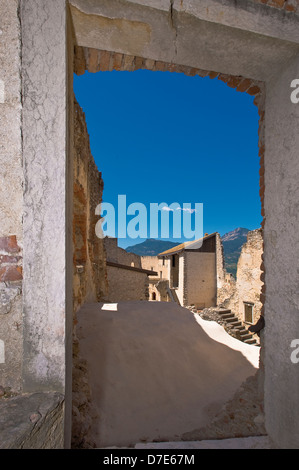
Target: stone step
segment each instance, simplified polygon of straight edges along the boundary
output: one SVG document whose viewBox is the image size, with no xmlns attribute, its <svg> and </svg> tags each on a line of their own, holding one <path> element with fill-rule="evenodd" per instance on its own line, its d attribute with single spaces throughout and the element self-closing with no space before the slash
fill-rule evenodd
<svg viewBox="0 0 299 470">
<path fill-rule="evenodd" d="M 235 326 L 233 327 L 240 329 L 238 328 L 243 328 L 242 322 L 238 320 L 238 321 L 231 322 L 231 326 Z"/>
<path fill-rule="evenodd" d="M 248 332 L 244 327 L 243 325 L 239 330 L 239 332 L 241 336 L 247 334 Z"/>
<path fill-rule="evenodd" d="M 241 340 L 244 341 L 252 338 L 252 335 L 250 334 L 242 334 L 244 335 L 240 335 Z"/>
<path fill-rule="evenodd" d="M 237 321 L 237 319 L 233 313 L 227 313 L 222 315 L 221 314 L 222 319 L 226 320 L 230 318 L 235 318 Z"/>
<path fill-rule="evenodd" d="M 226 323 L 235 323 L 233 322 L 237 321 L 237 318 L 235 316 L 231 316 L 233 317 L 225 318 Z"/>
<path fill-rule="evenodd" d="M 216 310 L 216 314 L 217 313 L 221 315 L 229 313 L 231 313 L 231 310 L 229 309 L 218 309 L 220 310 Z"/>
<path fill-rule="evenodd" d="M 252 338 L 250 339 L 246 339 L 244 342 L 244 343 L 254 345 L 252 344 L 256 344 L 256 340 Z"/>
</svg>

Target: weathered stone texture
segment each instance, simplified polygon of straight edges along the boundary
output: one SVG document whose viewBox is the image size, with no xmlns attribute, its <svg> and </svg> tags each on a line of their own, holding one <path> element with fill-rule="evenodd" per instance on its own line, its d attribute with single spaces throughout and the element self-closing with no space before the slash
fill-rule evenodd
<svg viewBox="0 0 299 470">
<path fill-rule="evenodd" d="M 212 420 L 209 425 L 190 432 L 182 436 L 182 440 L 186 441 L 191 440 L 216 439 L 222 439 L 234 437 L 243 437 L 265 435 L 267 434 L 264 422 L 264 409 L 263 396 L 258 392 L 259 371 L 254 375 L 249 377 L 236 392 L 231 400 L 227 402 Z"/>
<path fill-rule="evenodd" d="M 263 305 L 260 298 L 263 286 L 263 282 L 261 279 L 262 272 L 261 268 L 263 249 L 262 229 L 258 229 L 247 233 L 247 242 L 243 245 L 239 259 L 237 269 L 237 277 L 236 282 L 232 282 L 228 283 L 227 288 L 225 283 L 221 293 L 222 302 L 221 306 L 231 309 L 234 314 L 244 322 L 244 302 L 250 302 L 254 304 L 253 309 L 253 323 L 256 323 L 262 313 L 262 309 Z M 228 296 L 224 301 L 225 294 Z"/>
<path fill-rule="evenodd" d="M 142 271 L 142 266 L 141 257 L 133 253 L 126 252 L 125 250 L 117 246 L 117 239 L 115 238 L 105 237 L 104 242 L 108 265 L 107 266 L 108 290 L 107 299 L 111 302 L 135 300 L 148 300 L 148 286 L 149 282 L 147 274 Z M 110 263 L 114 263 L 116 265 L 108 264 Z M 127 265 L 128 269 L 125 268 Z"/>
<path fill-rule="evenodd" d="M 96 236 L 95 228 L 98 218 L 95 214 L 95 209 L 102 202 L 103 180 L 91 153 L 89 138 L 84 113 L 75 99 L 74 106 L 74 149 L 73 154 L 74 158 L 73 167 L 74 172 L 73 201 L 73 301 L 74 321 L 73 336 L 72 417 L 72 440 L 71 444 L 73 448 L 80 448 L 93 447 L 93 442 L 89 435 L 89 431 L 94 415 L 90 402 L 90 394 L 88 372 L 85 364 L 80 355 L 79 347 L 76 330 L 77 318 L 76 314 L 79 308 L 86 302 L 97 302 L 107 296 L 107 282 L 106 259 L 103 240 Z"/>
<path fill-rule="evenodd" d="M 102 202 L 103 182 L 101 175 L 94 161 L 90 148 L 89 137 L 85 120 L 85 116 L 79 104 L 75 101 L 74 108 L 74 184 L 73 223 L 73 232 L 74 254 L 73 258 L 74 280 L 73 286 L 74 302 L 74 313 L 86 301 L 99 301 L 105 297 L 107 289 L 105 254 L 103 240 L 96 236 L 95 228 L 98 218 L 95 213 L 96 207 Z"/>
<path fill-rule="evenodd" d="M 0 449 L 64 449 L 64 397 L 57 393 L 34 393 L 32 394 L 22 395 L 11 398 L 4 398 L 0 399 Z"/>
</svg>

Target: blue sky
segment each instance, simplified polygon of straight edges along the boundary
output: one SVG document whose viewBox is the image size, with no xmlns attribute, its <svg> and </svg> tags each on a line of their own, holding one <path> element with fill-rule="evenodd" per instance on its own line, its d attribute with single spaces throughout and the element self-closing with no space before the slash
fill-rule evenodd
<svg viewBox="0 0 299 470">
<path fill-rule="evenodd" d="M 136 202 L 142 203 L 149 209 L 150 203 L 180 203 L 203 204 L 203 233 L 218 231 L 221 235 L 238 227 L 253 229 L 260 227 L 261 220 L 259 190 L 258 125 L 259 115 L 253 103 L 253 97 L 230 88 L 220 80 L 200 77 L 188 77 L 180 73 L 141 71 L 133 72 L 102 72 L 74 77 L 74 89 L 77 100 L 85 112 L 92 153 L 104 180 L 103 201 L 111 203 L 117 208 L 118 195 L 126 195 L 127 205 Z M 138 243 L 144 239 L 119 239 L 119 245 L 124 247 Z M 179 241 L 170 236 L 170 240 Z"/>
</svg>

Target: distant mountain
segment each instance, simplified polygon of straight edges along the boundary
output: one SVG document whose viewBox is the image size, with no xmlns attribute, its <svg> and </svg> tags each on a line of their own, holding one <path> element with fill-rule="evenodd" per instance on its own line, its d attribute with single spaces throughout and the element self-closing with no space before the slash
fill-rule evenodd
<svg viewBox="0 0 299 470">
<path fill-rule="evenodd" d="M 234 230 L 225 234 L 221 238 L 223 245 L 224 256 L 225 260 L 225 264 L 227 272 L 231 273 L 236 278 L 237 266 L 238 260 L 240 255 L 243 244 L 246 243 L 249 230 L 245 228 L 238 228 Z"/>
<path fill-rule="evenodd" d="M 223 247 L 226 270 L 236 278 L 237 265 L 243 244 L 246 243 L 249 230 L 245 228 L 239 228 L 227 233 L 221 237 Z M 174 247 L 178 245 L 179 243 L 154 239 L 147 239 L 146 241 L 126 248 L 127 253 L 128 252 L 134 253 L 140 256 L 155 256 L 162 252 Z"/>
<path fill-rule="evenodd" d="M 178 245 L 178 243 L 167 241 L 152 239 L 147 239 L 147 240 L 139 244 L 134 245 L 126 248 L 126 251 L 129 252 L 134 253 L 140 256 L 155 256 L 162 252 L 174 247 Z"/>
</svg>

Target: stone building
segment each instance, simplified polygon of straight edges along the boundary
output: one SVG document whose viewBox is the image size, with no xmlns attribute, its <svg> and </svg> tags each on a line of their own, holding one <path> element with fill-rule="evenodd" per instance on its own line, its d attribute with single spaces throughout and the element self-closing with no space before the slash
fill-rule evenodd
<svg viewBox="0 0 299 470">
<path fill-rule="evenodd" d="M 156 256 L 142 256 L 141 261 L 142 267 L 151 271 L 155 271 L 157 274 L 152 274 L 148 276 L 149 282 L 149 300 L 156 301 L 172 301 L 171 293 L 169 290 L 169 277 L 168 279 L 169 271 L 169 260 L 164 258 L 160 259 Z"/>
<path fill-rule="evenodd" d="M 31 422 L 36 432 L 40 429 L 40 440 L 31 440 L 28 432 L 26 445 L 57 448 L 70 447 L 72 428 L 72 377 L 73 287 L 74 261 L 73 257 L 74 141 L 74 116 L 73 73 L 108 71 L 132 71 L 142 69 L 183 73 L 189 75 L 221 80 L 230 87 L 250 95 L 259 112 L 260 191 L 263 240 L 262 280 L 264 284 L 260 299 L 266 324 L 261 340 L 261 385 L 264 395 L 266 431 L 277 448 L 299 448 L 298 364 L 291 360 L 293 339 L 299 338 L 298 291 L 299 275 L 297 254 L 299 247 L 298 182 L 299 112 L 297 79 L 299 74 L 299 17 L 298 0 L 153 0 L 89 0 L 0 0 L 0 61 L 0 153 L 1 183 L 0 187 L 1 307 L 0 337 L 1 345 L 0 370 L 1 382 L 9 386 L 25 400 L 37 394 L 50 413 L 44 413 L 40 428 Z M 42 432 L 47 425 L 53 429 L 53 409 L 55 413 L 55 433 Z"/>
<path fill-rule="evenodd" d="M 149 296 L 149 274 L 157 275 L 156 271 L 144 269 L 141 262 L 141 257 L 133 253 L 129 253 L 118 246 L 116 238 L 106 237 L 105 236 L 104 243 L 106 254 L 107 276 L 108 286 L 107 301 L 114 302 L 126 300 L 148 300 Z"/>
<path fill-rule="evenodd" d="M 167 278 L 169 282 L 170 290 L 174 298 L 178 300 L 179 304 L 183 306 L 187 306 L 194 305 L 197 309 L 201 309 L 217 305 L 217 291 L 223 283 L 225 275 L 221 240 L 218 233 L 214 233 L 209 235 L 207 234 L 201 239 L 190 242 L 183 243 L 161 253 L 157 256 L 166 264 L 168 269 Z"/>
</svg>

